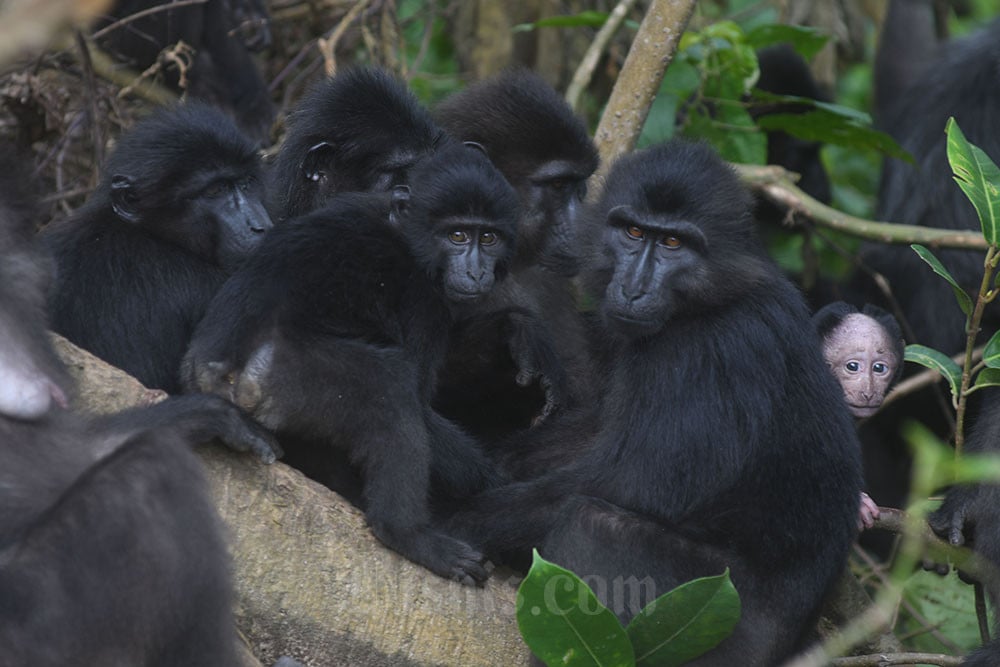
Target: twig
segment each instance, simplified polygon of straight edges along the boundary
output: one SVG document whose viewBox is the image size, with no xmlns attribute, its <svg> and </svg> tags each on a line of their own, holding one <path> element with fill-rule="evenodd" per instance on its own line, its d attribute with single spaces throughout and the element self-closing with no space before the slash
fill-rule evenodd
<svg viewBox="0 0 1000 667">
<path fill-rule="evenodd" d="M 760 192 L 772 201 L 807 216 L 818 224 L 859 237 L 885 243 L 904 244 L 919 243 L 933 247 L 986 250 L 988 246 L 981 232 L 940 229 L 886 222 L 876 222 L 851 216 L 818 202 L 794 185 L 790 172 L 773 165 L 766 166 L 735 164 L 734 167 L 745 184 Z"/>
<path fill-rule="evenodd" d="M 993 275 L 1000 260 L 1000 253 L 996 246 L 989 246 L 984 262 L 984 272 L 980 288 L 972 312 L 968 315 L 966 352 L 962 369 L 962 375 L 956 403 L 956 427 L 954 437 L 956 458 L 961 455 L 965 443 L 964 422 L 968 397 L 972 380 L 973 354 L 976 339 L 980 332 L 983 313 L 986 305 L 995 298 L 996 294 L 991 289 Z"/>
<path fill-rule="evenodd" d="M 973 585 L 974 590 L 975 606 L 980 634 L 982 643 L 984 644 L 990 641 L 990 634 L 984 590 L 982 583 L 977 581 Z"/>
<path fill-rule="evenodd" d="M 114 63 L 111 58 L 93 44 L 89 39 L 85 39 L 88 54 L 95 73 L 101 77 L 139 97 L 157 105 L 166 105 L 177 101 L 177 95 L 171 91 L 151 81 L 143 79 L 133 70 L 121 67 Z"/>
<path fill-rule="evenodd" d="M 642 130 L 666 68 L 669 64 L 694 10 L 695 0 L 652 0 L 634 39 L 594 135 L 594 139 L 601 157 L 601 165 L 592 180 L 599 183 L 610 166 L 619 156 L 632 150 Z"/>
<path fill-rule="evenodd" d="M 886 405 L 928 386 L 934 385 L 943 379 L 939 371 L 929 369 L 912 376 L 898 383 L 886 397 L 879 409 L 883 409 Z M 973 352 L 973 361 L 977 362 L 981 359 L 985 346 L 979 346 Z M 965 353 L 963 352 L 951 357 L 958 364 L 962 363 L 965 358 Z"/>
<path fill-rule="evenodd" d="M 425 19 L 425 26 L 418 51 L 411 65 L 407 67 L 404 78 L 407 82 L 413 77 L 414 73 L 418 72 L 428 51 L 433 32 L 434 24 L 437 18 L 437 2 L 430 2 Z"/>
<path fill-rule="evenodd" d="M 328 38 L 321 37 L 317 39 L 317 45 L 324 59 L 325 70 L 326 76 L 333 76 L 336 72 L 336 64 L 335 49 L 342 36 L 358 16 L 362 13 L 371 0 L 359 0 L 347 13 L 334 29 Z"/>
<path fill-rule="evenodd" d="M 952 656 L 944 654 L 922 653 L 912 653 L 878 654 L 837 658 L 829 662 L 836 667 L 887 667 L 893 665 L 906 665 L 925 664 L 936 665 L 940 667 L 956 667 L 961 665 L 964 659 L 962 656 Z"/>
<path fill-rule="evenodd" d="M 83 34 L 77 30 L 74 35 L 84 75 L 85 85 L 90 126 L 94 134 L 93 139 L 94 160 L 95 168 L 100 169 L 104 162 L 104 152 L 105 142 L 99 115 L 95 75 L 89 49 Z"/>
<path fill-rule="evenodd" d="M 636 4 L 636 0 L 620 0 L 611 12 L 603 25 L 588 48 L 574 74 L 565 94 L 565 98 L 570 107 L 576 110 L 578 106 L 580 96 L 592 79 L 594 71 L 600 58 L 608 44 L 623 22 L 627 14 Z"/>
<path fill-rule="evenodd" d="M 116 21 L 93 33 L 90 38 L 95 41 L 111 32 L 120 28 L 132 22 L 150 15 L 187 6 L 203 4 L 209 0 L 176 0 L 131 14 Z"/>
</svg>

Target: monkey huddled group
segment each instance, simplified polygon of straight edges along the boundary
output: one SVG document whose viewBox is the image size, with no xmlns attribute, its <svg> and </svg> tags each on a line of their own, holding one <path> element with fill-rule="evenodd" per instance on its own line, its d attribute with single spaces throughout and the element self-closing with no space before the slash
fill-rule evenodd
<svg viewBox="0 0 1000 667">
<path fill-rule="evenodd" d="M 855 419 L 871 432 L 883 416 L 870 416 L 900 372 L 902 334 L 883 310 L 834 304 L 811 317 L 801 294 L 772 262 L 758 237 L 755 203 L 728 166 L 707 146 L 676 139 L 617 159 L 587 199 L 599 156 L 584 126 L 549 85 L 532 72 L 512 70 L 467 87 L 428 111 L 397 78 L 377 68 L 355 68 L 319 82 L 287 117 L 285 138 L 270 162 L 224 112 L 198 101 L 159 111 L 121 137 L 86 205 L 35 236 L 31 191 L 8 169 L 0 190 L 0 648 L 13 664 L 228 665 L 237 662 L 226 547 L 192 445 L 214 438 L 269 462 L 280 458 L 359 504 L 379 541 L 439 575 L 474 585 L 488 578 L 487 560 L 522 567 L 532 549 L 587 578 L 651 580 L 644 599 L 601 599 L 625 622 L 656 596 L 684 582 L 729 570 L 741 600 L 742 616 L 733 634 L 693 665 L 777 665 L 809 642 L 822 603 L 844 568 L 860 515 L 869 524 L 874 506 L 864 494 Z M 74 390 L 43 332 L 48 327 L 172 397 L 155 406 L 90 420 L 67 409 Z M 957 542 L 977 526 L 975 547 L 989 557 L 995 549 L 992 486 L 952 491 L 931 524 Z M 884 183 L 885 218 L 909 222 L 920 197 L 899 194 L 911 171 L 893 164 Z M 994 26 L 943 61 L 950 72 L 996 55 Z M 972 449 L 994 449 L 995 401 L 986 396 L 972 432 Z M 880 117 L 917 151 L 929 129 L 909 123 L 904 103 Z M 979 145 L 991 100 L 982 90 L 962 126 Z M 872 247 L 866 257 L 889 274 L 909 261 Z M 942 333 L 902 291 L 903 310 L 912 324 Z M 877 341 L 877 359 L 855 353 L 856 337 Z M 937 88 L 969 84 L 969 76 L 935 79 Z M 987 645 L 972 658 L 988 665 L 998 649 Z"/>
<path fill-rule="evenodd" d="M 862 475 L 854 423 L 824 358 L 803 297 L 772 262 L 757 237 L 752 200 L 729 167 L 707 146 L 678 140 L 629 154 L 613 164 L 593 202 L 584 197 L 599 158 L 585 128 L 550 86 L 532 72 L 513 70 L 473 85 L 428 112 L 400 80 L 377 68 L 356 68 L 320 82 L 289 116 L 287 135 L 272 163 L 262 164 L 252 145 L 220 111 L 196 102 L 155 113 L 120 140 L 86 206 L 32 238 L 14 204 L 2 224 L 13 284 L 38 284 L 3 295 L 0 325 L 12 332 L 0 350 L 0 371 L 17 389 L 0 393 L 6 439 L 0 491 L 15 511 L 0 521 L 0 635 L 22 663 L 97 663 L 109 655 L 131 664 L 232 664 L 233 642 L 224 551 L 190 444 L 215 437 L 269 461 L 277 456 L 352 497 L 383 544 L 442 576 L 475 585 L 487 577 L 486 559 L 519 565 L 532 548 L 585 576 L 650 578 L 657 596 L 685 581 L 730 570 L 743 605 L 736 633 L 702 659 L 703 664 L 774 664 L 802 647 L 855 538 Z M 90 424 L 65 410 L 69 387 L 41 332 L 49 321 L 56 332 L 174 397 L 161 404 Z M 200 593 L 181 602 L 164 593 L 162 607 L 123 592 L 141 567 L 106 570 L 95 535 L 154 565 L 153 585 Z M 39 640 L 41 618 L 62 628 L 65 644 Z M 612 610 L 626 621 L 653 598 L 629 601 Z M 205 541 L 198 567 L 181 557 L 191 540 Z M 92 434 L 69 456 L 63 452 L 82 428 Z M 101 594 L 110 614 L 83 613 Z M 146 613 L 141 632 L 120 624 Z M 54 257 L 54 284 L 46 289 L 48 263 Z M 191 641 L 189 624 L 211 637 Z M 57 577 L 45 587 L 22 582 Z"/>
</svg>

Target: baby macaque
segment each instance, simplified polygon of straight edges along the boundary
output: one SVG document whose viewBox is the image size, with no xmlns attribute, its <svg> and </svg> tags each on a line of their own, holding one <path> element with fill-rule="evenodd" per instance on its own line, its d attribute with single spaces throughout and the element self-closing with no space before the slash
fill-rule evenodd
<svg viewBox="0 0 1000 667">
<path fill-rule="evenodd" d="M 812 320 L 820 336 L 824 358 L 841 386 L 850 411 L 859 420 L 869 417 L 879 409 L 889 390 L 901 376 L 905 346 L 900 327 L 893 316 L 880 308 L 867 303 L 861 311 L 846 302 L 835 302 L 825 306 L 815 313 Z M 861 495 L 860 521 L 863 528 L 871 528 L 879 514 L 879 506 L 863 491 Z"/>
</svg>

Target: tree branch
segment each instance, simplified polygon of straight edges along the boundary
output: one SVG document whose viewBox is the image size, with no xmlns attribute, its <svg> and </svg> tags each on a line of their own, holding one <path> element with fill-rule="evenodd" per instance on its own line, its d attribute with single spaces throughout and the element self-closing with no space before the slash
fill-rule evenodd
<svg viewBox="0 0 1000 667">
<path fill-rule="evenodd" d="M 601 158 L 601 165 L 595 177 L 599 180 L 617 157 L 632 150 L 640 134 L 666 69 L 686 28 L 694 9 L 695 0 L 653 0 L 641 24 L 627 56 L 594 136 Z"/>
<path fill-rule="evenodd" d="M 988 246 L 981 232 L 940 229 L 886 222 L 877 222 L 851 216 L 825 205 L 806 194 L 794 184 L 795 176 L 783 168 L 772 165 L 763 166 L 755 165 L 733 164 L 744 183 L 773 202 L 786 207 L 793 212 L 804 215 L 822 226 L 845 232 L 854 236 L 884 243 L 902 244 L 917 243 L 937 248 L 943 247 L 986 250 Z"/>
<path fill-rule="evenodd" d="M 894 654 L 877 654 L 833 659 L 830 664 L 836 667 L 887 667 L 893 665 L 904 665 L 925 664 L 936 665 L 940 667 L 956 667 L 962 664 L 964 658 L 960 656 L 953 656 L 942 654 L 920 653 L 898 653 Z"/>
<path fill-rule="evenodd" d="M 565 94 L 565 98 L 570 107 L 576 110 L 578 106 L 580 96 L 591 80 L 599 59 L 610 41 L 622 24 L 627 14 L 636 4 L 636 0 L 620 0 L 612 11 L 588 48 L 574 74 Z"/>
</svg>

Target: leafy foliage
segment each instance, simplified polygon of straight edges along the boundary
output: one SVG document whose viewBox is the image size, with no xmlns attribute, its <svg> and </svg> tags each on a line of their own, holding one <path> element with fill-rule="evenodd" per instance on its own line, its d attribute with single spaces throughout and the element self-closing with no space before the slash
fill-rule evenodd
<svg viewBox="0 0 1000 667">
<path fill-rule="evenodd" d="M 517 619 L 522 636 L 533 652 L 548 665 L 560 665 L 578 667 L 674 667 L 701 655 L 730 635 L 740 617 L 740 600 L 727 571 L 720 576 L 700 578 L 682 585 L 651 602 L 624 628 L 613 613 L 598 601 L 590 587 L 573 573 L 545 560 L 535 550 L 532 565 L 518 592 Z"/>
<path fill-rule="evenodd" d="M 779 43 L 788 43 L 808 59 L 825 44 L 827 38 L 813 29 L 787 25 L 766 24 L 746 32 L 734 21 L 721 21 L 707 26 L 700 32 L 688 31 L 682 38 L 679 50 L 667 71 L 639 143 L 642 147 L 668 138 L 675 132 L 708 140 L 730 161 L 754 164 L 765 164 L 768 140 L 762 130 L 780 130 L 801 139 L 865 150 L 873 150 L 906 159 L 907 155 L 890 136 L 872 129 L 869 115 L 851 108 L 790 95 L 776 95 L 754 88 L 760 75 L 756 50 Z M 761 106 L 773 107 L 794 107 L 797 112 L 759 116 L 755 122 L 751 112 Z"/>
<path fill-rule="evenodd" d="M 599 602 L 591 589 L 573 573 L 543 559 L 535 550 L 531 568 L 518 590 L 517 619 L 522 636 L 533 652 L 548 665 L 616 667 L 625 667 L 635 664 L 634 652 L 625 630 L 611 611 Z"/>
<path fill-rule="evenodd" d="M 953 117 L 948 120 L 946 126 L 948 159 L 954 173 L 954 179 L 975 207 L 979 216 L 983 233 L 988 243 L 997 244 L 1000 233 L 1000 170 L 982 150 L 968 142 L 958 125 Z"/>
<path fill-rule="evenodd" d="M 972 313 L 973 305 L 971 297 L 961 287 L 939 260 L 926 247 L 919 244 L 912 244 L 911 247 L 918 255 L 923 260 L 931 267 L 933 271 L 943 278 L 951 285 L 959 306 L 964 314 L 968 316 Z"/>
</svg>

